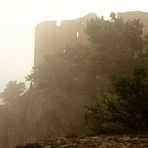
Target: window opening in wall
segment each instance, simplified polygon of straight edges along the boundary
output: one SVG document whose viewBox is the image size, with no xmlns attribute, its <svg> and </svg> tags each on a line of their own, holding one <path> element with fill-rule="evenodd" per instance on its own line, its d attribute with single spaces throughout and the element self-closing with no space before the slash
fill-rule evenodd
<svg viewBox="0 0 148 148">
<path fill-rule="evenodd" d="M 76 35 L 77 39 L 79 36 L 79 32 L 77 32 Z"/>
<path fill-rule="evenodd" d="M 56 26 L 61 26 L 61 20 L 57 20 L 56 22 Z"/>
</svg>

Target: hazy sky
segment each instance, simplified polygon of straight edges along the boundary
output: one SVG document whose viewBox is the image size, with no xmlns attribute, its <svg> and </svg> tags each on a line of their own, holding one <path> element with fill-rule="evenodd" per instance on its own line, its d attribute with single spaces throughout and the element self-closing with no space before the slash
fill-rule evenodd
<svg viewBox="0 0 148 148">
<path fill-rule="evenodd" d="M 98 16 L 109 16 L 111 11 L 116 12 L 120 12 L 138 10 L 148 12 L 148 0 L 0 0 L 0 90 L 2 90 L 7 82 L 7 81 L 11 80 L 15 80 L 24 81 L 24 77 L 30 72 L 33 65 L 34 45 L 34 31 L 36 24 L 42 21 L 57 19 L 57 20 L 66 19 L 71 19 L 83 16 L 90 12 L 94 12 L 98 14 Z"/>
</svg>

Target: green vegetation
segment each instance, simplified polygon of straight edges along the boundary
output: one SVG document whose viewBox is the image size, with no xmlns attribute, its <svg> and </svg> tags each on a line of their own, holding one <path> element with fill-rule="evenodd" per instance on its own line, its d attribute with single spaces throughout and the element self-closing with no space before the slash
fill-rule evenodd
<svg viewBox="0 0 148 148">
<path fill-rule="evenodd" d="M 83 90 L 88 92 L 95 97 L 98 89 L 102 91 L 109 86 L 110 77 L 115 75 L 132 73 L 132 72 L 136 66 L 146 65 L 148 61 L 147 54 L 147 45 L 148 41 L 146 37 L 143 36 L 143 26 L 140 20 L 135 20 L 124 22 L 120 17 L 118 20 L 113 12 L 111 15 L 111 20 L 107 21 L 102 18 L 97 18 L 94 20 L 89 21 L 86 30 L 86 32 L 90 38 L 90 40 L 92 43 L 89 47 L 78 45 L 73 46 L 68 46 L 63 49 L 59 50 L 57 54 L 53 56 L 47 56 L 44 64 L 37 66 L 33 68 L 32 74 L 27 77 L 27 80 L 32 80 L 36 82 L 39 88 L 53 87 L 59 87 L 62 89 L 69 89 L 79 91 Z"/>
<path fill-rule="evenodd" d="M 125 131 L 125 129 L 131 132 L 137 132 L 143 131 L 147 132 L 148 130 L 148 81 L 147 74 L 145 70 L 141 68 L 142 69 L 136 69 L 131 77 L 127 76 L 117 78 L 113 81 L 114 89 L 115 91 L 111 93 L 104 95 L 102 99 L 98 98 L 95 104 L 88 108 L 90 112 L 86 117 L 86 119 L 90 121 L 89 124 L 90 128 L 96 133 L 103 132 L 109 132 L 107 131 L 114 132 Z"/>
<path fill-rule="evenodd" d="M 43 63 L 34 67 L 31 74 L 26 77 L 26 81 L 34 82 L 35 86 L 33 90 L 31 84 L 29 89 L 25 91 L 25 83 L 14 81 L 9 81 L 4 90 L 0 95 L 0 97 L 4 99 L 5 104 L 0 106 L 0 145 L 3 147 L 13 147 L 13 144 L 21 145 L 23 143 L 30 140 L 42 139 L 46 139 L 65 136 L 71 138 L 77 136 L 89 134 L 112 133 L 125 133 L 144 132 L 148 133 L 148 64 L 148 35 L 143 32 L 143 24 L 138 20 L 133 20 L 125 21 L 121 18 L 117 18 L 113 12 L 110 20 L 105 20 L 103 17 L 90 20 L 87 24 L 85 31 L 89 38 L 90 44 L 86 46 L 78 44 L 74 45 L 68 45 L 62 49 L 61 49 L 54 55 L 48 55 Z M 124 142 L 127 142 L 127 138 L 126 138 Z"/>
<path fill-rule="evenodd" d="M 26 83 L 21 82 L 17 82 L 16 80 L 14 81 L 10 81 L 6 84 L 6 88 L 4 90 L 0 95 L 2 99 L 4 99 L 5 102 L 8 103 L 6 102 L 10 102 L 14 101 L 14 99 L 18 98 L 25 90 L 26 89 L 25 84 Z"/>
<path fill-rule="evenodd" d="M 1 95 L 6 104 L 0 107 L 0 113 L 1 117 L 0 122 L 0 141 L 1 145 L 7 145 L 13 142 L 22 144 L 29 138 L 39 139 L 60 136 L 70 137 L 79 135 L 90 134 L 88 129 L 91 129 L 91 133 L 96 134 L 104 132 L 110 133 L 133 132 L 148 132 L 148 78 L 147 74 L 148 66 L 148 35 L 143 33 L 143 24 L 138 20 L 125 21 L 121 18 L 117 18 L 113 12 L 110 20 L 105 20 L 103 17 L 94 19 L 88 21 L 85 31 L 89 38 L 90 44 L 85 46 L 80 44 L 72 45 L 68 45 L 62 49 L 61 49 L 54 55 L 48 55 L 45 59 L 43 63 L 34 67 L 31 74 L 26 77 L 26 80 L 35 83 L 35 89 L 29 89 L 22 95 L 25 89 L 25 84 L 20 82 L 14 81 L 9 81 Z M 3 146 L 6 147 L 13 147 L 11 146 Z"/>
<path fill-rule="evenodd" d="M 52 56 L 46 56 L 44 64 L 34 67 L 31 75 L 27 76 L 26 80 L 36 82 L 38 89 L 49 88 L 57 88 L 66 91 L 71 91 L 76 94 L 79 92 L 86 92 L 92 99 L 92 103 L 97 98 L 97 103 L 87 108 L 92 112 L 85 117 L 91 122 L 87 123 L 97 132 L 108 131 L 115 131 L 119 126 L 119 130 L 124 129 L 139 131 L 148 131 L 148 109 L 147 111 L 148 99 L 148 89 L 147 76 L 146 72 L 148 60 L 148 35 L 143 35 L 143 25 L 139 19 L 125 22 L 122 18 L 117 18 L 115 14 L 111 12 L 111 20 L 105 20 L 103 17 L 90 20 L 87 25 L 86 31 L 92 44 L 88 46 L 77 45 L 73 46 L 68 46 L 63 49 L 60 49 L 56 55 Z M 143 67 L 143 69 L 139 69 L 136 67 Z M 103 93 L 103 99 L 101 98 Z"/>
</svg>

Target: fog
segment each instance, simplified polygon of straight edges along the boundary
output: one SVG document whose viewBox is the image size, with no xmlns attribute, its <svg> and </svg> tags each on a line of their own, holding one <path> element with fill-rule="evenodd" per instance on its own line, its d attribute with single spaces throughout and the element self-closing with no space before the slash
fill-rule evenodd
<svg viewBox="0 0 148 148">
<path fill-rule="evenodd" d="M 41 0 L 16 0 L 12 1 L 7 0 L 3 1 L 0 1 L 0 25 L 1 23 L 0 32 L 0 57 L 1 77 L 0 90 L 4 89 L 6 83 L 10 80 L 15 80 L 24 81 L 24 77 L 30 72 L 33 65 L 34 53 L 34 34 L 36 25 L 40 22 L 47 20 L 53 20 L 72 19 L 80 17 L 85 15 L 91 12 L 95 12 L 99 16 L 104 16 L 109 17 L 110 12 L 132 11 L 135 10 L 147 11 L 146 2 L 148 1 L 144 0 L 140 1 L 136 0 L 134 3 L 127 1 L 114 2 L 114 1 L 101 1 L 96 0 L 92 1 L 87 1 L 81 0 L 73 1 L 63 0 L 59 1 Z"/>
<path fill-rule="evenodd" d="M 0 85 L 0 147 L 5 148 L 9 148 L 34 142 L 41 140 L 46 140 L 58 138 L 68 138 L 92 136 L 100 134 L 115 134 L 148 133 L 148 69 L 147 65 L 148 61 L 148 13 L 147 6 L 148 2 L 145 0 L 130 2 L 127 0 L 122 1 L 98 0 L 89 1 L 83 0 L 16 0 L 12 1 L 6 0 L 0 2 L 0 66 L 1 70 Z"/>
</svg>

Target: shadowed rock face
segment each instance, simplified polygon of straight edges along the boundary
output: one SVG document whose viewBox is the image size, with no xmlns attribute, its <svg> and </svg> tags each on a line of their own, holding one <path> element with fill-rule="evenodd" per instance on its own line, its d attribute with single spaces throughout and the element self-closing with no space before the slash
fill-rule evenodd
<svg viewBox="0 0 148 148">
<path fill-rule="evenodd" d="M 97 137 L 92 137 L 74 138 L 67 138 L 49 140 L 43 141 L 39 141 L 35 143 L 31 143 L 24 146 L 17 146 L 14 148 L 107 148 L 105 147 L 112 148 L 144 148 L 148 147 L 148 135 L 107 135 L 101 135 Z"/>
<path fill-rule="evenodd" d="M 35 60 L 34 58 L 35 65 L 42 63 L 45 56 L 49 54 L 54 54 L 60 49 L 65 47 L 66 45 L 81 44 L 85 45 L 89 43 L 88 38 L 84 31 L 85 27 L 86 29 L 86 24 L 89 19 L 98 17 L 95 15 L 97 14 L 91 13 L 86 16 L 73 20 L 66 20 L 62 21 L 60 26 L 58 26 L 56 25 L 56 21 L 43 22 L 37 25 L 39 26 L 36 27 L 35 36 Z"/>
</svg>

